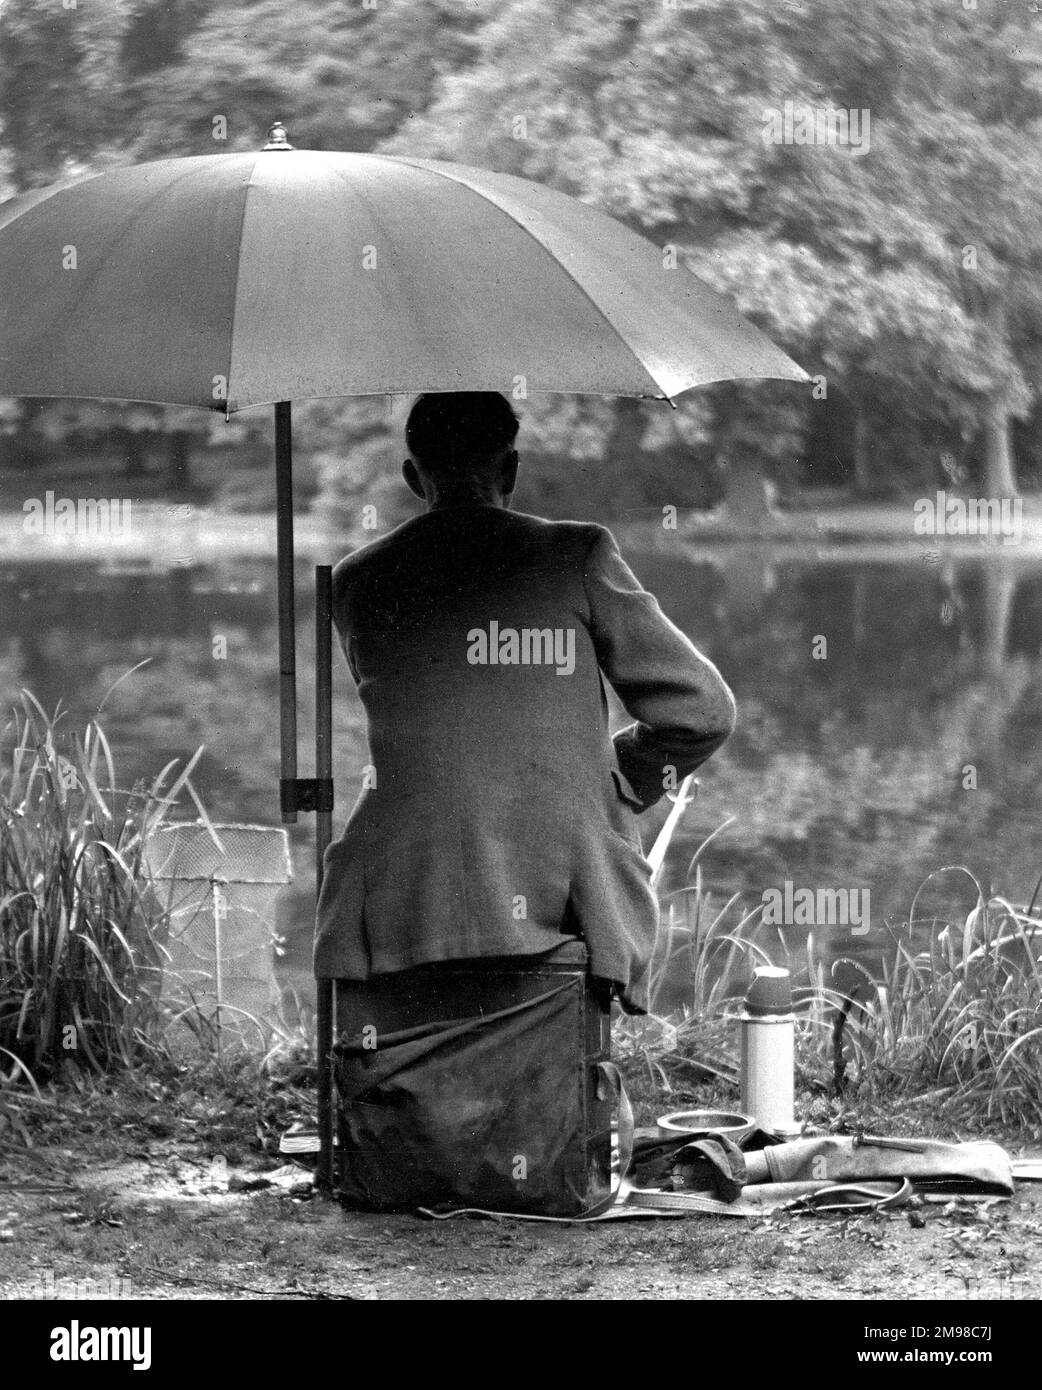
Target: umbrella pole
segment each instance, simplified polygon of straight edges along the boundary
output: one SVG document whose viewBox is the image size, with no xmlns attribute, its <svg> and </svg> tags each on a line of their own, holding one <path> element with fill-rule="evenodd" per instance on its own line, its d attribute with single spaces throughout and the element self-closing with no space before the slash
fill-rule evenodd
<svg viewBox="0 0 1042 1390">
<path fill-rule="evenodd" d="M 280 682 L 280 805 L 283 824 L 297 823 L 297 740 L 295 602 L 291 405 L 289 401 L 275 404 L 275 453 L 278 593 L 278 635 Z"/>
<path fill-rule="evenodd" d="M 327 564 L 315 568 L 316 604 L 316 779 L 319 787 L 327 784 L 332 787 L 332 569 Z M 329 1191 L 333 1184 L 334 1102 L 332 1050 L 335 1027 L 334 980 L 320 976 L 317 980 L 317 1095 L 319 1142 L 318 1186 Z M 316 891 L 321 892 L 324 868 L 324 855 L 332 837 L 332 797 L 327 810 L 323 799 L 316 806 Z"/>
<path fill-rule="evenodd" d="M 298 779 L 297 755 L 296 655 L 291 403 L 287 401 L 275 404 L 275 445 L 280 701 L 280 807 L 283 824 L 296 824 L 299 811 L 316 812 L 316 893 L 321 891 L 325 850 L 331 840 L 334 797 L 331 760 L 331 567 L 316 566 L 316 778 Z M 316 1012 L 317 1097 L 320 1150 L 317 1178 L 320 1188 L 332 1187 L 333 1127 L 333 1096 L 331 1055 L 334 1027 L 334 982 L 327 978 L 318 978 Z"/>
</svg>

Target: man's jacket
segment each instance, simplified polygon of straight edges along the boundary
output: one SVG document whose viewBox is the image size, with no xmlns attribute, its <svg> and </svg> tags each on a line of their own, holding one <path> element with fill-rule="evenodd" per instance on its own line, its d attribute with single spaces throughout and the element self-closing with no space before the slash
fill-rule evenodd
<svg viewBox="0 0 1042 1390">
<path fill-rule="evenodd" d="M 708 757 L 734 728 L 734 703 L 717 670 L 665 616 L 625 563 L 610 532 L 598 525 L 547 521 L 487 504 L 431 510 L 344 559 L 333 573 L 333 619 L 368 719 L 370 767 L 344 832 L 326 851 L 315 948 L 315 973 L 359 980 L 433 961 L 542 953 L 562 943 L 562 933 L 584 938 L 594 974 L 612 980 L 626 1011 L 644 1012 L 658 915 L 635 818 Z M 611 683 L 635 723 L 611 738 L 603 677 Z"/>
</svg>

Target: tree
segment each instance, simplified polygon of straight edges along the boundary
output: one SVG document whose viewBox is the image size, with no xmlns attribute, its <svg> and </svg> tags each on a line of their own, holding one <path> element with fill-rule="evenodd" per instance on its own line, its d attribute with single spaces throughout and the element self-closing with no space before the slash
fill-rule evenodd
<svg viewBox="0 0 1042 1390">
<path fill-rule="evenodd" d="M 365 8 L 322 0 L 304 0 L 288 20 L 285 5 L 271 0 L 245 0 L 224 7 L 215 0 L 106 0 L 106 5 L 42 6 L 31 0 L 6 0 L 0 18 L 4 63 L 0 79 L 0 120 L 8 153 L 0 174 L 14 191 L 118 164 L 171 156 L 259 148 L 274 117 L 285 119 L 294 143 L 304 147 L 368 150 L 424 106 L 439 74 L 467 63 L 470 37 L 480 16 L 450 0 L 434 0 L 421 6 Z M 196 443 L 210 437 L 211 423 L 198 415 L 190 424 L 155 410 L 155 429 L 167 434 L 168 476 L 180 488 L 185 483 L 189 434 Z M 121 410 L 119 448 L 134 470 L 142 428 L 140 406 Z M 354 415 L 340 402 L 331 409 L 340 453 L 350 453 Z M 68 419 L 68 411 L 51 410 L 52 417 Z"/>
<path fill-rule="evenodd" d="M 908 462 L 987 431 L 989 489 L 1000 495 L 1012 487 L 1008 424 L 1033 401 L 1026 363 L 1038 344 L 1039 179 L 1038 161 L 1040 42 L 1028 19 L 1000 9 L 992 18 L 930 0 L 854 8 L 836 0 L 811 0 L 797 10 L 761 0 L 707 0 L 681 8 L 605 0 L 565 14 L 548 0 L 524 0 L 490 19 L 477 36 L 481 57 L 467 72 L 445 78 L 428 113 L 385 145 L 481 163 L 540 179 L 598 204 L 659 242 L 677 244 L 690 267 L 721 290 L 850 401 L 874 429 L 895 413 Z M 869 113 L 868 149 L 773 143 L 771 123 L 787 104 Z M 759 438 L 761 457 L 775 454 L 769 432 Z"/>
<path fill-rule="evenodd" d="M 6 0 L 0 18 L 3 63 L 0 69 L 0 119 L 13 182 L 20 189 L 37 186 L 125 160 L 126 133 L 123 128 L 128 112 L 126 73 L 121 61 L 125 42 L 143 16 L 160 8 L 158 0 L 107 0 L 104 5 L 82 4 L 70 9 L 61 4 L 40 5 L 33 0 Z"/>
<path fill-rule="evenodd" d="M 180 41 L 175 61 L 140 77 L 131 89 L 137 133 L 130 146 L 136 160 L 183 154 L 258 148 L 274 118 L 284 120 L 292 143 L 311 149 L 369 150 L 424 108 L 439 74 L 464 66 L 470 54 L 469 37 L 479 21 L 474 11 L 451 0 L 436 0 L 409 7 L 344 5 L 333 0 L 314 0 L 296 6 L 290 19 L 282 0 L 245 0 L 225 6 L 208 1 L 204 12 Z"/>
<path fill-rule="evenodd" d="M 0 176 L 20 188 L 116 162 L 259 146 L 272 118 L 281 117 L 296 145 L 434 155 L 488 165 L 549 183 L 628 221 L 733 300 L 821 380 L 816 391 L 708 388 L 680 406 L 700 440 L 692 455 L 706 481 L 723 468 L 786 470 L 823 433 L 865 494 L 890 485 L 897 474 L 917 488 L 944 481 L 939 461 L 949 453 L 980 469 L 989 496 L 1015 491 L 1017 449 L 1038 467 L 1029 424 L 1038 417 L 1042 351 L 1042 171 L 1036 153 L 1042 128 L 1042 40 L 1030 15 L 1002 2 L 965 10 L 947 0 L 894 0 L 864 7 L 826 0 L 779 6 L 773 0 L 595 1 L 566 10 L 548 0 L 493 0 L 479 8 L 442 0 L 411 6 L 302 0 L 289 20 L 278 0 L 111 0 L 70 9 L 6 0 L 1 17 L 0 117 L 7 154 Z M 774 141 L 787 106 L 864 115 L 861 146 Z M 585 412 L 583 430 L 597 417 L 609 476 L 627 467 L 623 436 L 643 421 L 642 440 L 662 431 L 655 408 L 610 403 Z M 576 411 L 562 402 L 528 415 L 548 435 L 567 434 Z"/>
</svg>

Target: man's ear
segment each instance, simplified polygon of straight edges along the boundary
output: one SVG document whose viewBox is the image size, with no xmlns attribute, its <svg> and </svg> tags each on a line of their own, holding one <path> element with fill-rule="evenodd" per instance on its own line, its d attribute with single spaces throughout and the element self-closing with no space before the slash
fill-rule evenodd
<svg viewBox="0 0 1042 1390">
<path fill-rule="evenodd" d="M 519 456 L 517 450 L 512 450 L 505 456 L 501 465 L 500 476 L 502 490 L 504 494 L 508 496 L 512 494 L 515 488 L 519 464 Z"/>
<path fill-rule="evenodd" d="M 414 460 L 410 457 L 403 462 L 402 469 L 403 478 L 412 492 L 423 501 L 427 499 Z"/>
</svg>

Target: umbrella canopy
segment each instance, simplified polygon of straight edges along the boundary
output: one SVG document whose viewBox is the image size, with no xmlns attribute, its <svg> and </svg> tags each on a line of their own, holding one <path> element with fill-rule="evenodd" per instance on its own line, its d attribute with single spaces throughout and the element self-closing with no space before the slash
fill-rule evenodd
<svg viewBox="0 0 1042 1390">
<path fill-rule="evenodd" d="M 477 390 L 586 393 L 672 398 L 696 385 L 732 378 L 808 379 L 801 368 L 684 267 L 666 268 L 663 250 L 586 204 L 527 180 L 443 162 L 367 154 L 302 151 L 284 147 L 261 152 L 178 158 L 118 169 L 0 203 L 0 395 L 131 398 L 232 411 L 292 399 L 399 392 Z"/>
</svg>

